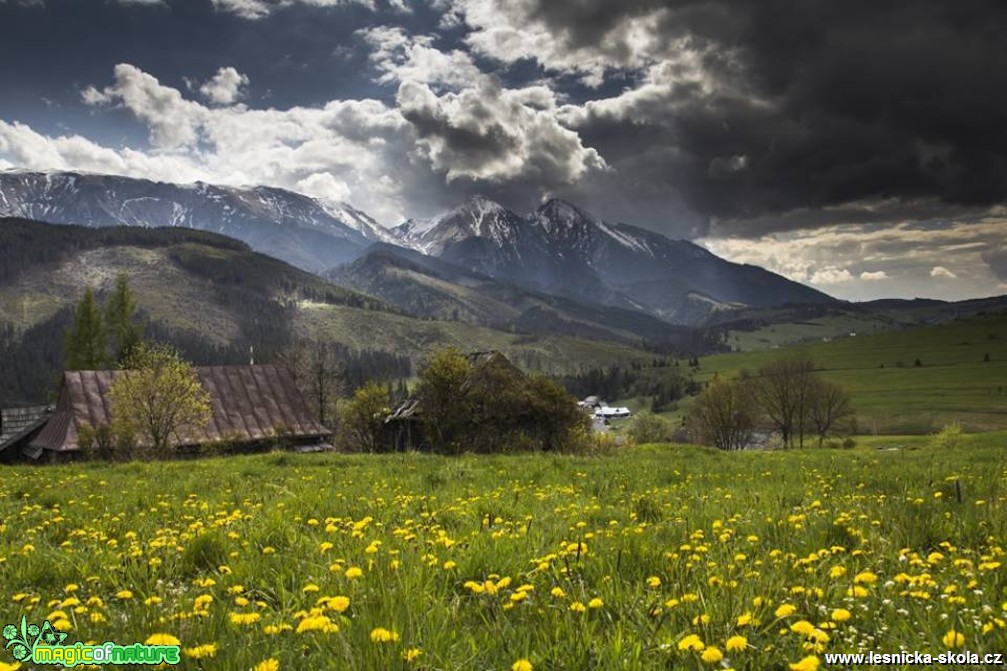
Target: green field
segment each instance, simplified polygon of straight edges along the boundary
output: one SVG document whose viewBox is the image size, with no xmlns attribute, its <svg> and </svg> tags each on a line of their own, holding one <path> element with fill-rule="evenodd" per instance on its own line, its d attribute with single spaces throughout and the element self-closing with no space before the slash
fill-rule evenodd
<svg viewBox="0 0 1007 671">
<path fill-rule="evenodd" d="M 970 432 L 1007 429 L 1007 315 L 975 317 L 947 324 L 851 337 L 794 347 L 717 355 L 700 359 L 700 367 L 693 373 L 698 381 L 708 381 L 715 375 L 735 376 L 743 369 L 754 372 L 775 358 L 799 351 L 810 355 L 824 378 L 842 385 L 852 395 L 860 433 L 905 434 L 930 433 L 950 422 L 958 421 Z M 674 415 L 678 417 L 688 409 L 685 401 Z"/>
<path fill-rule="evenodd" d="M 831 652 L 964 649 L 980 653 L 1007 652 L 1007 574 L 1002 567 L 1007 519 L 1007 433 L 970 436 L 958 452 L 931 449 L 918 437 L 853 450 L 727 453 L 686 446 L 643 446 L 596 458 L 544 454 L 449 458 L 418 455 L 299 455 L 284 453 L 182 462 L 3 467 L 0 473 L 0 550 L 6 623 L 51 621 L 73 641 L 131 643 L 155 636 L 181 642 L 185 669 L 507 669 L 524 659 L 535 669 L 767 669 L 812 668 Z"/>
</svg>

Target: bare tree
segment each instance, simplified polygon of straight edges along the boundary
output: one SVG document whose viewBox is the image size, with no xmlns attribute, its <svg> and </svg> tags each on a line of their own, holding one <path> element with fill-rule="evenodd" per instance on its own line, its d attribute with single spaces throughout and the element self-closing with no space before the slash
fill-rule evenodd
<svg viewBox="0 0 1007 671">
<path fill-rule="evenodd" d="M 802 448 L 806 427 L 808 406 L 811 396 L 814 377 L 814 365 L 812 360 L 804 355 L 798 354 L 774 361 L 760 369 L 755 380 L 755 391 L 757 400 L 773 428 L 779 432 L 784 445 L 791 448 L 795 433 Z"/>
<path fill-rule="evenodd" d="M 811 385 L 809 401 L 807 405 L 807 414 L 809 423 L 817 435 L 820 447 L 829 435 L 833 435 L 836 431 L 848 428 L 854 419 L 854 413 L 849 394 L 841 387 L 833 383 L 822 380 L 816 377 Z"/>
<path fill-rule="evenodd" d="M 754 404 L 752 396 L 752 384 L 746 380 L 724 380 L 716 377 L 703 391 L 695 401 L 689 420 L 690 431 L 693 440 L 705 444 L 711 444 L 723 450 L 742 450 L 751 441 L 755 426 Z"/>
<path fill-rule="evenodd" d="M 338 359 L 334 347 L 329 343 L 319 340 L 297 342 L 277 357 L 278 363 L 287 367 L 290 371 L 295 383 L 322 425 L 333 428 L 328 424 L 336 419 L 335 409 L 336 401 L 342 391 L 345 377 L 344 367 Z"/>
</svg>

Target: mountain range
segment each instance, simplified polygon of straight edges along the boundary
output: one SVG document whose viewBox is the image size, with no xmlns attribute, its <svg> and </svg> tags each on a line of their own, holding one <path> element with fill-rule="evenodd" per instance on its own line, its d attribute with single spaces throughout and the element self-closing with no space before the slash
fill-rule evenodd
<svg viewBox="0 0 1007 671">
<path fill-rule="evenodd" d="M 452 210 L 427 219 L 412 218 L 390 230 L 346 203 L 333 204 L 274 187 L 236 188 L 204 184 L 178 185 L 109 175 L 0 171 L 0 215 L 92 227 L 127 226 L 194 228 L 223 234 L 244 241 L 253 249 L 385 299 L 407 310 L 417 310 L 416 300 L 397 302 L 402 295 L 429 292 L 433 279 L 450 284 L 446 296 L 467 288 L 444 278 L 448 263 L 455 268 L 446 275 L 470 273 L 481 278 L 592 308 L 617 308 L 642 314 L 665 323 L 696 325 L 719 313 L 743 307 L 767 307 L 795 303 L 829 304 L 837 301 L 820 292 L 755 266 L 731 263 L 690 242 L 672 239 L 632 225 L 602 221 L 565 200 L 551 200 L 523 216 L 481 196 L 473 197 Z M 508 322 L 507 315 L 479 313 L 482 323 Z M 411 277 L 399 271 L 405 263 L 414 266 Z M 424 286 L 407 289 L 402 283 L 418 283 Z M 375 281 L 379 275 L 389 278 L 389 283 Z M 461 302 L 450 309 L 464 312 Z"/>
<path fill-rule="evenodd" d="M 294 192 L 270 187 L 237 188 L 198 183 L 181 185 L 115 176 L 66 172 L 48 173 L 3 170 L 0 174 L 0 215 L 53 223 L 100 227 L 112 226 L 181 227 L 215 232 L 244 241 L 255 250 L 265 252 L 308 271 L 322 271 L 336 264 L 358 258 L 372 242 L 391 239 L 384 228 L 364 213 L 344 203 L 328 204 Z"/>
</svg>

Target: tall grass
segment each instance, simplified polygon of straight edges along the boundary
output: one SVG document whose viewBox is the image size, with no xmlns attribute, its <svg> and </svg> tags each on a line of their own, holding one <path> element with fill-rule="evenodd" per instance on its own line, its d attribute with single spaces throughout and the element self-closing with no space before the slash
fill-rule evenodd
<svg viewBox="0 0 1007 671">
<path fill-rule="evenodd" d="M 7 620 L 60 621 L 73 640 L 130 643 L 160 632 L 175 635 L 189 651 L 183 668 L 248 669 L 273 658 L 285 669 L 508 669 L 520 658 L 541 669 L 775 669 L 824 652 L 942 650 L 949 629 L 962 632 L 966 650 L 1004 652 L 1007 586 L 1002 564 L 1007 521 L 1004 455 L 1007 435 L 967 436 L 956 451 L 931 449 L 923 439 L 905 441 L 895 448 L 727 454 L 689 446 L 646 446 L 599 458 L 547 455 L 444 458 L 422 455 L 260 455 L 175 463 L 3 468 L 0 483 L 0 561 Z M 192 657 L 200 644 L 217 644 L 214 656 Z"/>
</svg>

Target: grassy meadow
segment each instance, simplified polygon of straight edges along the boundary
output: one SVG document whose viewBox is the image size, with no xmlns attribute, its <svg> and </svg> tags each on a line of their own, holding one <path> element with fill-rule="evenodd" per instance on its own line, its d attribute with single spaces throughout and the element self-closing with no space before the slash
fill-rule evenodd
<svg viewBox="0 0 1007 671">
<path fill-rule="evenodd" d="M 1007 530 L 1007 432 L 969 436 L 958 451 L 933 449 L 921 437 L 883 440 L 852 450 L 728 453 L 688 446 L 641 446 L 594 458 L 540 454 L 449 458 L 421 455 L 270 454 L 180 462 L 2 467 L 0 483 L 0 594 L 7 622 L 50 620 L 77 641 L 133 643 L 161 633 L 180 640 L 184 669 L 203 669 L 814 669 L 828 652 L 963 650 L 1007 653 L 1007 575 L 1003 567 Z"/>
<path fill-rule="evenodd" d="M 1007 429 L 1007 315 L 974 317 L 946 324 L 843 338 L 795 347 L 723 354 L 700 358 L 700 366 L 694 373 L 695 380 L 707 382 L 715 375 L 734 376 L 744 369 L 753 372 L 778 357 L 801 351 L 810 356 L 824 379 L 842 385 L 850 394 L 857 413 L 859 432 L 866 434 L 929 434 L 956 420 L 968 431 L 977 432 Z M 634 409 L 646 407 L 646 399 L 619 400 Z M 685 412 L 691 399 L 687 398 L 673 415 L 677 418 Z M 669 369 L 654 369 L 658 376 Z"/>
</svg>

